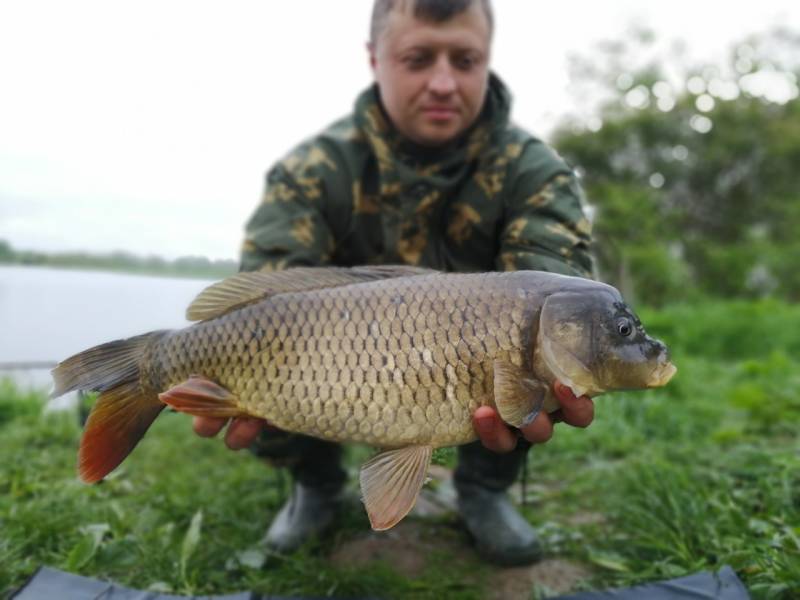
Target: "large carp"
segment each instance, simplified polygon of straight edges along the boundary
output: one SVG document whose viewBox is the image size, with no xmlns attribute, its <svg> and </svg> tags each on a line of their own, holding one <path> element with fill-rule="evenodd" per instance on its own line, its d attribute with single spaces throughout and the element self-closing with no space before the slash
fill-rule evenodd
<svg viewBox="0 0 800 600">
<path fill-rule="evenodd" d="M 101 392 L 86 424 L 79 451 L 79 474 L 85 482 L 96 482 L 121 464 L 165 405 L 189 414 L 216 417 L 259 416 L 279 428 L 335 441 L 361 442 L 385 449 L 363 466 L 359 482 L 373 529 L 389 529 L 407 514 L 417 500 L 434 448 L 475 441 L 471 416 L 480 405 L 495 407 L 505 422 L 519 428 L 541 412 L 559 408 L 551 386 L 558 379 L 577 394 L 594 396 L 609 390 L 661 387 L 675 374 L 665 346 L 647 335 L 640 322 L 614 287 L 590 280 L 534 271 L 464 274 L 446 274 L 418 267 L 298 268 L 272 273 L 241 273 L 205 289 L 187 309 L 188 319 L 199 322 L 180 330 L 154 332 L 97 346 L 65 360 L 54 369 L 55 396 L 77 389 Z"/>
</svg>

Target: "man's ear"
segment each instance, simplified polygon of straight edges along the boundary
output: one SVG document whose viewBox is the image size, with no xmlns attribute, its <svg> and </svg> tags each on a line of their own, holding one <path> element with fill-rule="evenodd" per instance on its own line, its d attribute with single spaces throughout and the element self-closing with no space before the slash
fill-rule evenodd
<svg viewBox="0 0 800 600">
<path fill-rule="evenodd" d="M 376 48 L 374 42 L 368 41 L 366 44 L 366 48 L 368 52 L 369 58 L 369 62 L 371 70 L 374 72 L 376 68 L 377 59 L 376 58 Z"/>
</svg>

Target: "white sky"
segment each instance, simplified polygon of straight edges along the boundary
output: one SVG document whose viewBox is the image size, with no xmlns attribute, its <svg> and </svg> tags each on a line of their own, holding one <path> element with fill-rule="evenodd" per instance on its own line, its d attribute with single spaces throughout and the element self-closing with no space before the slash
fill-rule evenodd
<svg viewBox="0 0 800 600">
<path fill-rule="evenodd" d="M 234 0 L 211 2 L 196 0 L 69 0 L 0 0 L 0 237 L 19 249 L 112 251 L 117 249 L 169 257 L 196 254 L 217 258 L 237 258 L 244 223 L 258 202 L 266 169 L 300 141 L 350 110 L 356 94 L 371 81 L 364 45 L 372 0 Z M 633 0 L 573 1 L 494 0 L 496 23 L 493 67 L 513 89 L 515 121 L 545 137 L 557 119 L 570 111 L 576 101 L 567 91 L 567 56 L 590 52 L 595 41 L 621 38 L 633 23 L 648 25 L 663 39 L 686 41 L 691 56 L 702 61 L 721 60 L 733 42 L 778 24 L 800 31 L 800 11 L 795 0 L 762 0 L 750 3 Z"/>
</svg>

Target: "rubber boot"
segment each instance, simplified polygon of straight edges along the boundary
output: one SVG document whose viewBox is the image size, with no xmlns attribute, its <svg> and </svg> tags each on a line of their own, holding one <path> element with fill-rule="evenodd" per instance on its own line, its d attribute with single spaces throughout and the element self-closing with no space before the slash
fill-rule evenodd
<svg viewBox="0 0 800 600">
<path fill-rule="evenodd" d="M 508 496 L 507 489 L 514 483 L 530 444 L 520 439 L 516 449 L 509 454 L 499 454 L 489 451 L 478 442 L 459 447 L 459 463 L 454 475 L 454 482 L 458 495 L 458 508 L 469 532 L 474 539 L 478 553 L 488 561 L 497 565 L 514 566 L 529 564 L 541 558 L 541 546 L 535 531 L 523 516 L 516 509 Z"/>
<path fill-rule="evenodd" d="M 287 553 L 294 551 L 306 542 L 321 535 L 333 524 L 341 504 L 342 492 L 347 475 L 341 465 L 342 447 L 336 444 L 305 436 L 283 433 L 268 432 L 261 437 L 252 450 L 259 456 L 279 465 L 288 466 L 294 482 L 291 495 L 273 520 L 263 541 L 266 547 L 276 552 Z"/>
<path fill-rule="evenodd" d="M 340 493 L 307 486 L 296 482 L 291 495 L 272 522 L 268 529 L 264 541 L 265 546 L 271 550 L 281 553 L 289 553 L 295 551 L 306 542 L 319 537 L 327 531 L 333 523 L 337 515 L 341 502 Z"/>
</svg>

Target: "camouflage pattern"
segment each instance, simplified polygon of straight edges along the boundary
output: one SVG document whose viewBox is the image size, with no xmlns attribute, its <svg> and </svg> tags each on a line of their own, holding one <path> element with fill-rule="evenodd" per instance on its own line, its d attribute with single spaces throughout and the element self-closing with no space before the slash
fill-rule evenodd
<svg viewBox="0 0 800 600">
<path fill-rule="evenodd" d="M 447 271 L 477 271 L 534 269 L 590 277 L 593 271 L 589 250 L 591 226 L 584 212 L 581 188 L 569 166 L 542 142 L 509 122 L 510 96 L 502 82 L 492 74 L 485 107 L 477 123 L 461 139 L 444 148 L 432 149 L 415 146 L 402 139 L 393 129 L 381 107 L 377 89 L 373 85 L 358 98 L 354 113 L 301 145 L 269 171 L 263 200 L 247 225 L 241 264 L 242 270 L 279 269 L 302 265 L 412 264 Z"/>
</svg>

